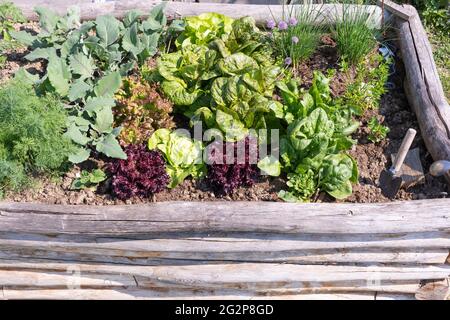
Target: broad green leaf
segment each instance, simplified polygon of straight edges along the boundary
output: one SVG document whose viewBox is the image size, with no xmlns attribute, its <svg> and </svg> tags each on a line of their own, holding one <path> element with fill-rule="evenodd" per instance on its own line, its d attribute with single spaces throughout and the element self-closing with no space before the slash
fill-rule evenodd
<svg viewBox="0 0 450 320">
<path fill-rule="evenodd" d="M 51 47 L 47 47 L 49 48 L 37 48 L 35 49 L 25 56 L 25 60 L 26 59 L 29 61 L 33 61 L 39 59 L 44 59 L 48 60 L 51 55 L 56 56 L 56 52 L 55 48 Z"/>
<path fill-rule="evenodd" d="M 99 80 L 96 86 L 95 87 L 94 91 L 97 97 L 112 97 L 119 88 L 120 88 L 121 84 L 121 77 L 120 72 L 111 72 Z"/>
<path fill-rule="evenodd" d="M 102 133 L 108 133 L 112 131 L 112 125 L 114 121 L 111 107 L 105 106 L 100 109 L 100 110 L 96 111 L 96 119 L 94 128 L 99 132 Z"/>
<path fill-rule="evenodd" d="M 83 146 L 87 144 L 90 140 L 88 137 L 86 137 L 84 133 L 80 131 L 80 129 L 75 124 L 71 124 L 68 128 L 66 134 L 65 132 L 65 136 L 66 136 L 76 143 Z"/>
<path fill-rule="evenodd" d="M 91 116 L 93 116 L 93 113 L 101 112 L 100 111 L 102 108 L 107 107 L 111 108 L 115 106 L 115 102 L 113 98 L 103 97 L 96 97 L 92 98 L 89 98 L 86 103 L 84 110 Z"/>
<path fill-rule="evenodd" d="M 44 33 L 48 35 L 52 34 L 55 30 L 58 22 L 60 18 L 57 14 L 48 8 L 44 7 L 37 7 L 33 10 L 38 14 L 41 29 L 41 33 Z"/>
<path fill-rule="evenodd" d="M 258 65 L 256 61 L 250 57 L 242 53 L 238 52 L 227 57 L 219 61 L 218 66 L 219 70 L 224 74 L 233 75 L 238 75 L 246 73 L 250 71 L 258 68 Z"/>
<path fill-rule="evenodd" d="M 76 80 L 70 87 L 68 95 L 69 100 L 72 102 L 85 97 L 87 93 L 91 90 L 92 90 L 92 86 L 88 84 L 82 80 Z"/>
<path fill-rule="evenodd" d="M 91 56 L 89 57 L 79 52 L 69 57 L 69 65 L 71 70 L 73 74 L 79 75 L 82 80 L 89 78 L 91 78 L 95 70 L 95 63 Z"/>
<path fill-rule="evenodd" d="M 201 96 L 202 92 L 196 88 L 190 93 L 183 85 L 176 81 L 163 81 L 161 85 L 162 90 L 163 90 L 167 97 L 169 97 L 174 104 L 182 106 L 187 106 L 191 105 Z"/>
<path fill-rule="evenodd" d="M 126 13 L 124 18 L 123 21 L 125 27 L 127 28 L 139 20 L 139 18 L 142 14 L 143 13 L 139 10 L 131 10 Z"/>
<path fill-rule="evenodd" d="M 25 68 L 22 67 L 15 73 L 14 78 L 16 79 L 20 82 L 23 83 L 27 83 L 32 85 L 39 81 L 39 75 L 37 74 L 32 74 L 28 72 Z"/>
<path fill-rule="evenodd" d="M 241 140 L 248 134 L 248 130 L 247 130 L 242 122 L 236 119 L 231 115 L 220 110 L 216 110 L 216 121 L 220 129 L 225 133 L 227 141 L 237 141 Z"/>
<path fill-rule="evenodd" d="M 135 56 L 136 56 L 144 49 L 142 46 L 141 41 L 138 35 L 138 31 L 136 22 L 131 27 L 127 29 L 122 40 L 122 47 L 126 50 L 130 52 Z"/>
<path fill-rule="evenodd" d="M 25 31 L 17 31 L 11 30 L 9 33 L 14 39 L 20 43 L 29 47 L 33 45 L 33 43 L 37 40 L 37 36 L 34 36 L 29 33 Z"/>
<path fill-rule="evenodd" d="M 113 158 L 123 159 L 127 159 L 127 155 L 124 153 L 115 136 L 111 134 L 109 134 L 97 141 L 95 146 L 97 151 L 103 153 L 107 156 Z"/>
<path fill-rule="evenodd" d="M 149 19 L 152 19 L 160 23 L 161 26 L 165 26 L 167 20 L 166 16 L 164 12 L 166 4 L 167 3 L 163 2 L 154 7 L 150 12 L 149 15 Z"/>
<path fill-rule="evenodd" d="M 52 86 L 56 91 L 59 94 L 64 97 L 68 94 L 70 86 L 68 81 L 71 79 L 71 75 L 69 69 L 64 60 L 60 58 L 55 55 L 50 55 L 47 70 L 48 78 Z"/>
<path fill-rule="evenodd" d="M 110 15 L 105 15 L 97 17 L 96 22 L 96 29 L 97 35 L 100 39 L 101 43 L 105 45 L 105 47 L 109 46 L 117 41 L 119 37 L 120 31 L 120 23 L 117 19 Z"/>
<path fill-rule="evenodd" d="M 77 152 L 70 155 L 69 156 L 69 161 L 72 163 L 76 164 L 81 163 L 85 161 L 89 158 L 90 154 L 90 150 L 86 148 L 78 148 Z"/>
</svg>

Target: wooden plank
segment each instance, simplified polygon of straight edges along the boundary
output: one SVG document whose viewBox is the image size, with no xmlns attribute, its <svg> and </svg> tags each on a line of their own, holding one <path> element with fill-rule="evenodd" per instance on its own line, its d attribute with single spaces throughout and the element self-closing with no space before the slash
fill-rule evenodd
<svg viewBox="0 0 450 320">
<path fill-rule="evenodd" d="M 404 20 L 409 20 L 413 15 L 414 17 L 414 12 L 409 9 L 411 8 L 405 6 L 401 4 L 398 4 L 392 1 L 388 0 L 378 0 L 377 3 L 380 7 L 384 6 L 385 9 L 396 16 Z"/>
<path fill-rule="evenodd" d="M 120 18 L 124 16 L 127 11 L 134 9 L 147 13 L 155 6 L 162 2 L 157 0 L 125 0 L 91 3 L 87 3 L 83 0 L 60 0 L 56 2 L 48 0 L 15 0 L 16 4 L 22 9 L 26 17 L 33 20 L 37 19 L 37 15 L 33 12 L 33 8 L 38 5 L 50 8 L 60 14 L 64 14 L 69 6 L 76 5 L 80 7 L 81 15 L 82 20 L 90 20 L 95 18 L 100 15 L 110 14 Z M 166 7 L 166 14 L 170 19 L 188 16 L 192 16 L 209 12 L 218 12 L 234 18 L 242 17 L 243 13 L 253 17 L 259 25 L 265 24 L 266 20 L 273 16 L 278 20 L 283 19 L 283 6 L 277 5 L 242 4 L 226 3 L 197 3 L 175 2 L 167 2 Z M 315 9 L 319 12 L 318 23 L 327 24 L 332 23 L 342 17 L 343 7 L 341 4 L 326 4 L 322 5 L 313 5 Z M 377 5 L 363 6 L 370 18 L 370 24 L 375 27 L 379 27 L 381 23 L 381 10 Z M 302 5 L 295 5 L 296 10 L 301 10 L 306 7 Z M 354 10 L 355 5 L 346 6 L 350 10 Z"/>
<path fill-rule="evenodd" d="M 228 293 L 230 294 L 212 295 L 207 292 L 202 292 L 196 291 L 194 295 L 192 292 L 176 292 L 169 296 L 166 292 L 162 292 L 134 289 L 117 289 L 113 290 L 109 289 L 80 289 L 68 290 L 56 289 L 50 290 L 46 289 L 26 290 L 17 290 L 5 288 L 3 299 L 57 299 L 80 300 L 127 300 L 132 299 L 149 300 L 160 299 L 169 300 L 173 299 L 180 300 L 248 300 L 256 299 L 261 300 L 374 300 L 376 296 L 372 293 L 346 293 L 324 294 L 306 294 L 290 295 L 268 296 L 258 296 Z"/>
<path fill-rule="evenodd" d="M 299 204 L 268 202 L 169 202 L 131 206 L 94 207 L 86 206 L 69 206 L 17 203 L 0 203 L 0 232 L 10 232 L 50 234 L 95 234 L 112 235 L 143 234 L 169 232 L 250 232 L 341 234 L 356 234 L 375 233 L 394 234 L 413 232 L 450 232 L 449 199 L 436 199 L 431 201 L 419 201 L 370 204 L 349 204 L 345 203 L 333 204 Z"/>
<path fill-rule="evenodd" d="M 28 288 L 33 289 L 46 288 L 50 289 L 54 288 L 71 289 L 75 287 L 88 288 L 108 288 L 121 287 L 123 288 L 137 286 L 135 280 L 131 275 L 115 274 L 77 274 L 76 269 L 69 269 L 64 272 L 38 272 L 17 270 L 1 270 L 0 275 L 0 286 L 11 288 Z"/>
<path fill-rule="evenodd" d="M 18 240 L 0 239 L 0 258 L 33 257 L 44 259 L 55 259 L 77 261 L 147 265 L 220 263 L 225 261 L 234 262 L 275 262 L 299 264 L 317 264 L 326 263 L 361 264 L 387 263 L 408 264 L 444 264 L 447 258 L 450 239 L 441 239 L 444 241 L 423 241 L 419 238 L 415 238 L 409 241 L 390 239 L 386 235 L 386 240 L 369 242 L 346 242 L 329 236 L 328 241 L 310 241 L 290 239 L 269 240 L 265 237 L 256 239 L 203 237 L 195 238 L 131 240 L 114 239 L 101 243 L 95 241 L 90 243 Z M 433 243 L 440 244 L 436 249 L 428 246 Z M 406 245 L 410 247 L 401 247 Z"/>
<path fill-rule="evenodd" d="M 450 278 L 440 280 L 436 281 L 428 281 L 422 284 L 415 294 L 415 298 L 418 300 L 447 300 L 450 296 Z"/>
<path fill-rule="evenodd" d="M 152 283 L 154 287 L 165 286 L 180 288 L 227 289 L 258 290 L 296 288 L 301 288 L 304 283 L 308 283 L 310 288 L 314 284 L 322 283 L 328 286 L 339 284 L 341 286 L 345 284 L 366 283 L 366 286 L 381 285 L 401 281 L 410 283 L 415 281 L 447 278 L 450 274 L 450 266 L 360 266 L 326 265 L 294 265 L 290 264 L 256 263 L 197 265 L 138 266 L 106 264 L 82 263 L 75 263 L 34 259 L 10 260 L 0 258 L 0 270 L 17 270 L 39 272 L 78 270 L 83 274 L 128 274 L 148 283 Z"/>
</svg>

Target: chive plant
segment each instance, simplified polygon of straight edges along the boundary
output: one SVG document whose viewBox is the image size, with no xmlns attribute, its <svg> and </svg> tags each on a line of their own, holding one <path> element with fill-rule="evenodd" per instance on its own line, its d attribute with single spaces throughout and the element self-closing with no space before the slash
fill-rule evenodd
<svg viewBox="0 0 450 320">
<path fill-rule="evenodd" d="M 381 33 L 375 26 L 373 22 L 374 16 L 367 12 L 366 8 L 362 5 L 364 1 L 359 0 L 352 0 L 346 1 L 342 4 L 342 10 L 335 10 L 336 14 L 335 23 L 332 27 L 333 36 L 336 42 L 338 51 L 342 59 L 348 63 L 354 65 L 358 64 L 362 59 L 374 49 L 377 43 L 377 35 Z"/>
<path fill-rule="evenodd" d="M 291 66 L 294 70 L 301 63 L 309 59 L 316 50 L 320 43 L 320 39 L 324 32 L 323 27 L 317 22 L 320 17 L 322 9 L 322 5 L 314 5 L 310 1 L 304 1 L 301 8 L 294 6 L 295 2 L 289 5 L 284 3 L 282 4 L 283 8 L 282 20 L 278 21 L 272 15 L 272 19 L 268 20 L 266 26 L 270 31 L 270 37 L 278 54 L 283 57 L 286 66 Z"/>
</svg>

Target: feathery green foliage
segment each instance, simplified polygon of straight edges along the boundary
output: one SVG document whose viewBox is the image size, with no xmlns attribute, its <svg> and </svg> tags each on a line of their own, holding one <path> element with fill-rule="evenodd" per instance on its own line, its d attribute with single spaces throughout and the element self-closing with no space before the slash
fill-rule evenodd
<svg viewBox="0 0 450 320">
<path fill-rule="evenodd" d="M 29 175 L 36 173 L 57 173 L 61 171 L 68 159 L 69 154 L 75 148 L 71 141 L 62 135 L 66 127 L 67 116 L 58 99 L 51 95 L 41 97 L 37 96 L 31 86 L 12 81 L 0 88 L 0 192 L 11 190 L 18 190 L 29 184 L 30 180 Z"/>
</svg>

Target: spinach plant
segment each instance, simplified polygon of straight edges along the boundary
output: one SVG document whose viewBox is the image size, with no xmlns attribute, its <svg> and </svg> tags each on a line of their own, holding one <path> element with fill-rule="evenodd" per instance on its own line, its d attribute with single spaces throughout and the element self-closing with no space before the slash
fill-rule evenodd
<svg viewBox="0 0 450 320">
<path fill-rule="evenodd" d="M 79 12 L 72 8 L 63 16 L 59 16 L 50 10 L 38 7 L 34 10 L 39 15 L 41 32 L 35 36 L 24 31 L 12 32 L 13 37 L 30 47 L 31 51 L 25 58 L 29 60 L 44 59 L 48 61 L 46 73 L 37 83 L 39 89 L 45 92 L 56 92 L 71 106 L 71 115 L 69 119 L 69 128 L 66 134 L 79 146 L 78 151 L 70 157 L 71 162 L 78 163 L 87 159 L 93 149 L 110 157 L 123 159 L 127 157 L 116 139 L 120 132 L 120 128 L 113 128 L 113 114 L 112 109 L 115 105 L 114 95 L 121 86 L 121 78 L 134 68 L 138 62 L 142 62 L 157 52 L 159 39 L 167 20 L 163 11 L 164 3 L 153 8 L 146 20 L 141 20 L 139 11 L 131 11 L 126 14 L 124 20 L 120 21 L 109 15 L 97 17 L 95 21 L 80 23 Z"/>
<path fill-rule="evenodd" d="M 276 115 L 288 124 L 286 134 L 280 139 L 280 155 L 284 171 L 288 172 L 288 184 L 289 190 L 280 192 L 279 196 L 286 201 L 306 201 L 318 191 L 323 190 L 339 200 L 348 196 L 352 193 L 351 183 L 357 181 L 357 167 L 355 161 L 344 152 L 351 148 L 356 142 L 349 136 L 359 127 L 359 122 L 353 120 L 353 112 L 351 108 L 338 104 L 332 99 L 329 84 L 330 80 L 321 73 L 315 72 L 312 85 L 308 92 L 301 92 L 294 81 L 286 81 L 278 83 L 283 99 L 283 104 L 277 104 Z M 279 165 L 274 161 L 271 165 L 275 168 Z"/>
</svg>

